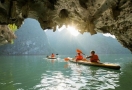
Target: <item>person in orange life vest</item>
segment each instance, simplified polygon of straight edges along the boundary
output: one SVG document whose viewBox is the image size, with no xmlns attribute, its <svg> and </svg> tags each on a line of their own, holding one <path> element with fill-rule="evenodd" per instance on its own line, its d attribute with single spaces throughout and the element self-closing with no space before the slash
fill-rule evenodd
<svg viewBox="0 0 132 90">
<path fill-rule="evenodd" d="M 76 61 L 82 60 L 83 58 L 83 57 L 79 52 L 78 55 L 76 57 Z"/>
<path fill-rule="evenodd" d="M 86 57 L 86 58 L 90 58 L 90 61 L 93 62 L 99 62 L 100 61 L 97 54 L 95 54 L 95 51 L 91 51 L 91 56 Z"/>
<path fill-rule="evenodd" d="M 55 56 L 52 52 L 51 57 L 55 57 Z"/>
</svg>

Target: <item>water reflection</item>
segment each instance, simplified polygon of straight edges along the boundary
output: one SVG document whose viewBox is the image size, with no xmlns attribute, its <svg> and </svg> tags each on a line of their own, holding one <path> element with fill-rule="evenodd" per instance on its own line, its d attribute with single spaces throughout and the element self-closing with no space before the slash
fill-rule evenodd
<svg viewBox="0 0 132 90">
<path fill-rule="evenodd" d="M 45 60 L 47 60 L 47 62 L 51 62 L 53 64 L 56 62 L 60 61 L 60 58 L 54 59 L 42 58 Z"/>
<path fill-rule="evenodd" d="M 121 74 L 120 72 L 114 70 L 99 68 L 96 67 L 79 65 L 74 63 L 66 62 L 62 59 L 51 60 L 47 59 L 46 60 L 44 56 L 26 56 L 28 57 L 23 56 L 11 57 L 5 57 L 1 58 L 0 63 L 0 86 L 0 90 L 95 90 L 114 89 L 120 85 L 126 85 L 127 87 L 127 83 L 125 84 L 120 84 L 126 80 L 128 74 L 129 76 L 132 74 L 129 75 L 129 71 L 131 73 L 131 69 L 126 69 L 122 71 L 126 73 Z M 127 68 L 131 68 L 132 64 L 128 66 L 131 66 Z M 127 72 L 125 72 L 125 70 L 130 70 Z M 123 79 L 121 79 L 119 81 L 119 77 Z M 130 79 L 128 77 L 129 81 L 130 83 Z M 123 75 L 125 75 L 125 79 L 124 77 Z"/>
<path fill-rule="evenodd" d="M 66 87 L 67 89 L 66 79 L 67 78 L 63 75 L 64 74 L 59 71 L 56 71 L 52 72 L 52 75 L 44 74 L 41 76 L 41 79 L 40 84 L 36 85 L 34 88 L 34 89 L 38 89 L 36 90 L 40 89 L 44 90 L 42 89 L 47 90 L 67 90 Z"/>
<path fill-rule="evenodd" d="M 119 86 L 119 78 L 120 72 L 112 70 L 99 68 L 88 66 L 79 65 L 74 63 L 66 63 L 65 62 L 64 67 L 58 67 L 64 69 L 61 71 L 47 71 L 41 75 L 41 78 L 40 83 L 39 83 L 36 85 L 34 87 L 35 90 L 99 90 L 110 89 L 114 89 Z M 59 61 L 55 60 L 55 62 L 59 62 L 60 65 L 61 63 Z M 67 71 L 67 75 L 66 73 Z M 64 70 L 66 71 L 63 71 Z"/>
<path fill-rule="evenodd" d="M 91 89 L 97 90 L 112 89 L 116 89 L 114 88 L 119 86 L 118 81 L 119 83 L 119 74 L 121 74 L 117 71 L 110 70 L 106 69 L 101 69 L 100 67 L 100 69 L 95 67 L 87 66 L 80 65 L 76 64 L 70 63 L 70 66 L 72 70 L 72 75 L 71 79 L 77 83 L 81 83 L 82 84 L 83 82 L 83 86 L 80 86 L 79 89 L 84 89 L 91 90 Z"/>
<path fill-rule="evenodd" d="M 117 87 L 116 90 L 132 90 L 132 84 L 131 86 L 132 82 L 131 78 L 132 74 L 132 58 L 128 60 L 130 61 L 129 62 L 125 62 L 123 67 L 122 70 L 122 74 L 121 72 L 119 81 L 120 87 Z"/>
</svg>

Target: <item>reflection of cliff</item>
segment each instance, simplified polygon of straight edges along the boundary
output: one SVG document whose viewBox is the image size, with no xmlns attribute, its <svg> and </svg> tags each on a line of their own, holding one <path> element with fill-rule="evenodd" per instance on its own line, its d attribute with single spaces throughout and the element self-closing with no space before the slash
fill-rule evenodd
<svg viewBox="0 0 132 90">
<path fill-rule="evenodd" d="M 15 43 L 11 45 L 11 44 L 6 45 L 2 46 L 0 46 L 0 54 L 47 54 L 51 53 L 51 48 L 50 50 L 49 44 L 47 40 L 46 34 L 45 33 L 41 28 L 39 24 L 36 20 L 30 19 L 26 19 L 24 23 L 20 29 L 18 31 L 17 29 L 16 36 L 18 36 L 14 42 Z"/>
<path fill-rule="evenodd" d="M 101 34 L 98 33 L 98 34 L 92 36 L 89 34 L 88 33 L 80 34 L 76 37 L 72 36 L 68 31 L 68 30 L 64 29 L 66 30 L 62 30 L 61 32 L 57 31 L 56 32 L 48 31 L 46 33 L 51 46 L 57 51 L 59 52 L 57 53 L 64 54 L 73 54 L 77 53 L 74 51 L 78 48 L 82 50 L 85 54 L 89 54 L 90 50 L 94 50 L 98 53 L 103 54 L 116 54 L 125 53 L 129 53 L 131 52 L 127 49 L 123 47 L 122 46 L 117 40 L 110 37 L 106 37 Z"/>
<path fill-rule="evenodd" d="M 3 57 L 1 57 L 0 68 L 0 78 L 1 76 L 0 81 L 0 90 L 16 90 L 16 89 L 12 84 L 14 80 L 13 75 L 13 70 L 11 64 L 12 63 L 8 61 L 7 58 Z M 8 67 L 9 66 L 11 67 Z M 8 86 L 7 87 L 7 85 L 8 85 Z"/>
</svg>

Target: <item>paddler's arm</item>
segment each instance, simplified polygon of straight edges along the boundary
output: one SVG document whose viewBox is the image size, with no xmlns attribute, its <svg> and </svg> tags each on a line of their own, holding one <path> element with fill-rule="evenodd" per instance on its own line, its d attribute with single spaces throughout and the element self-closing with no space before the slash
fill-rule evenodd
<svg viewBox="0 0 132 90">
<path fill-rule="evenodd" d="M 86 56 L 86 58 L 91 58 L 93 56 Z"/>
</svg>

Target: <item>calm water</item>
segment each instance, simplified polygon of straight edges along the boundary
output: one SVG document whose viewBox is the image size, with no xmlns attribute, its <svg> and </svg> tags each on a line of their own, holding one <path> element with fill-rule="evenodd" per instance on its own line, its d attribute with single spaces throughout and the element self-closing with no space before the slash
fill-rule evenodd
<svg viewBox="0 0 132 90">
<path fill-rule="evenodd" d="M 67 62 L 66 62 L 62 59 L 68 56 L 59 56 L 59 59 L 55 60 L 51 60 L 44 58 L 47 56 L 0 56 L 0 90 L 115 90 L 132 90 L 132 55 L 99 55 L 102 62 L 107 62 L 119 64 L 121 65 L 121 70 L 115 70 L 90 66 L 85 66 Z"/>
</svg>

